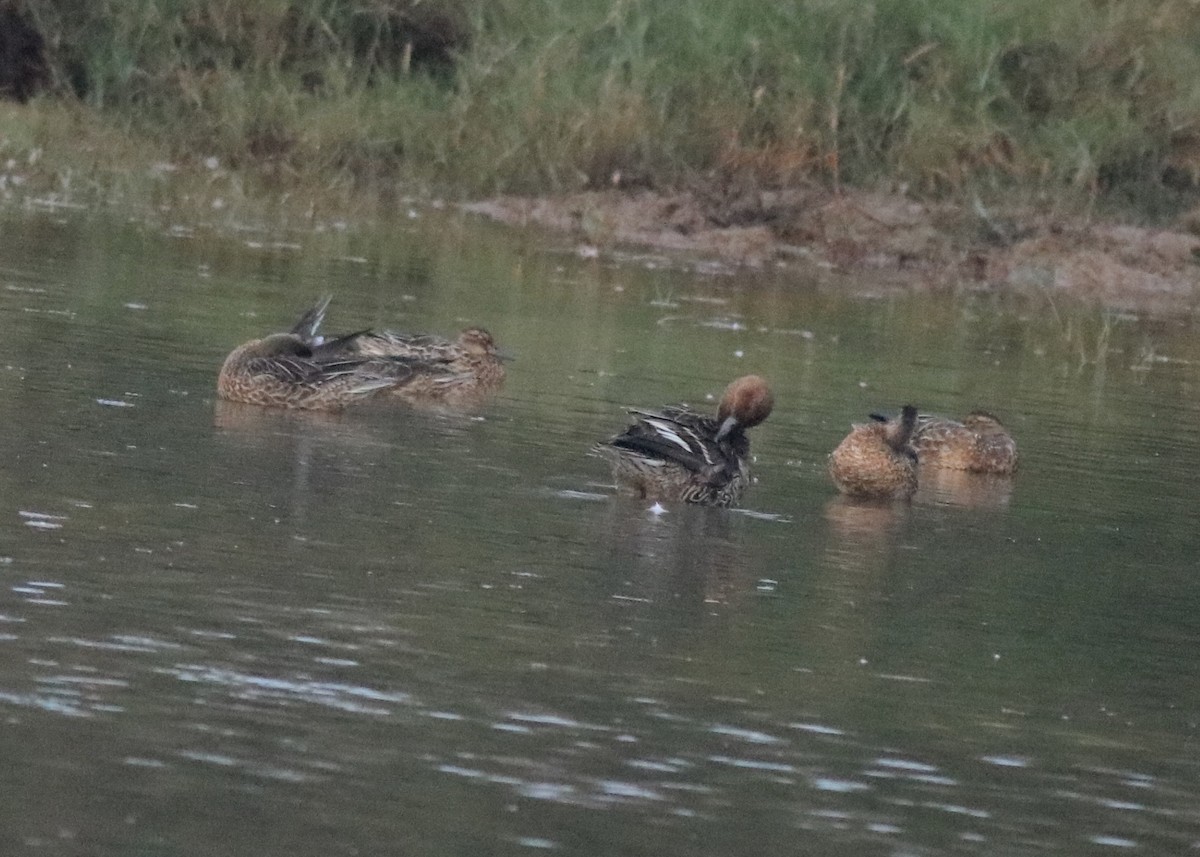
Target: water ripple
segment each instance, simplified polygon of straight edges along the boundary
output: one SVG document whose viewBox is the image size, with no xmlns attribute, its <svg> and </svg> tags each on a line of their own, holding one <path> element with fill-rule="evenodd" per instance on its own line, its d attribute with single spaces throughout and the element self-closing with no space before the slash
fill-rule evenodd
<svg viewBox="0 0 1200 857">
<path fill-rule="evenodd" d="M 389 706 L 368 704 L 375 703 L 413 704 L 413 697 L 408 693 L 379 691 L 365 686 L 305 679 L 277 678 L 200 665 L 184 665 L 159 671 L 185 682 L 220 685 L 235 690 L 238 697 L 244 699 L 285 700 L 293 696 L 303 701 L 353 713 L 376 715 L 386 715 L 393 712 Z"/>
<path fill-rule="evenodd" d="M 513 711 L 504 715 L 515 722 L 575 729 L 599 731 L 611 731 L 610 727 L 604 725 L 584 723 L 564 716 L 549 714 L 536 714 Z"/>
<path fill-rule="evenodd" d="M 754 744 L 781 744 L 785 743 L 782 739 L 761 731 L 746 729 L 723 724 L 716 724 L 709 728 L 710 732 L 717 735 L 730 737 Z"/>
<path fill-rule="evenodd" d="M 733 767 L 762 771 L 782 773 L 795 773 L 797 769 L 793 765 L 786 763 L 747 759 L 722 755 L 711 755 L 706 758 L 712 762 Z"/>
</svg>

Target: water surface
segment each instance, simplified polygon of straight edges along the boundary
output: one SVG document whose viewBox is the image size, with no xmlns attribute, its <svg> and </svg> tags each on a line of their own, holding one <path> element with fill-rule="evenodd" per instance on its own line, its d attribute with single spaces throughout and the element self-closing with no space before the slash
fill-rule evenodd
<svg viewBox="0 0 1200 857">
<path fill-rule="evenodd" d="M 1200 847 L 1197 527 L 1192 472 L 1200 458 L 1200 358 L 1195 319 L 1113 315 L 1047 294 L 911 294 L 791 268 L 733 272 L 646 255 L 582 257 L 571 248 L 430 210 L 399 222 L 268 231 L 27 213 L 6 218 L 0 256 L 0 487 L 0 711 L 5 764 L 0 850 L 7 854 L 169 855 L 506 854 L 1007 854 L 1182 853 Z M 372 406 L 338 416 L 298 415 L 214 402 L 215 370 L 234 344 L 289 324 L 310 301 L 329 292 L 331 329 L 381 325 L 446 333 L 484 323 L 514 356 L 505 390 L 477 411 L 452 413 Z M 707 408 L 729 379 L 754 370 L 773 381 L 778 410 L 753 436 L 758 478 L 741 511 L 670 508 L 662 515 L 616 493 L 588 446 L 622 428 L 624 407 L 685 401 Z M 1015 480 L 928 479 L 913 504 L 861 507 L 836 498 L 823 459 L 857 418 L 908 402 L 955 415 L 981 405 L 1003 416 L 1022 445 L 1022 469 Z"/>
</svg>

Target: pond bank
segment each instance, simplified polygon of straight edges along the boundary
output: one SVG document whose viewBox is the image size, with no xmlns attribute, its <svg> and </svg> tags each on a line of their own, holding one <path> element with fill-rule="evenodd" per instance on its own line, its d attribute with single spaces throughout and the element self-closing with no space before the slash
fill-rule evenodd
<svg viewBox="0 0 1200 857">
<path fill-rule="evenodd" d="M 871 287 L 1023 289 L 1086 299 L 1116 310 L 1160 315 L 1196 312 L 1200 295 L 1200 209 L 1158 227 L 1091 215 L 1074 203 L 988 209 L 981 203 L 919 200 L 899 193 L 809 182 L 779 190 L 736 189 L 715 179 L 678 190 L 616 189 L 541 196 L 504 195 L 463 203 L 462 210 L 511 225 L 542 228 L 571 235 L 585 254 L 623 245 L 647 247 L 696 259 L 759 267 L 782 261 L 807 264 L 852 278 L 868 274 Z M 347 223 L 391 217 L 438 198 L 430 186 L 393 180 L 375 183 L 339 182 L 326 175 L 284 178 L 264 176 L 262 164 L 231 165 L 214 156 L 179 155 L 140 136 L 126 136 L 87 109 L 45 102 L 34 105 L 0 105 L 0 207 L 110 209 L 196 223 L 216 220 L 302 229 L 320 219 Z"/>
<path fill-rule="evenodd" d="M 1194 312 L 1200 299 L 1200 236 L 1179 229 L 1155 228 L 1032 212 L 997 215 L 978 205 L 973 210 L 959 204 L 919 202 L 900 195 L 844 188 L 840 193 L 816 188 L 747 194 L 735 199 L 720 199 L 701 190 L 671 193 L 604 191 L 549 198 L 499 197 L 464 205 L 464 210 L 515 226 L 534 226 L 573 233 L 580 239 L 580 252 L 587 254 L 619 244 L 636 245 L 756 267 L 788 259 L 808 260 L 818 267 L 850 275 L 870 272 L 873 281 L 913 288 L 973 287 L 1038 289 L 1094 301 L 1117 310 L 1154 314 Z"/>
</svg>

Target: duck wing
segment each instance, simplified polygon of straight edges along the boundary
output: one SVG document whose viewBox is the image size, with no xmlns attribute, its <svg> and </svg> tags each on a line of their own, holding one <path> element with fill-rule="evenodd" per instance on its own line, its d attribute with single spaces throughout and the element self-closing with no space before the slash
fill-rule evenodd
<svg viewBox="0 0 1200 857">
<path fill-rule="evenodd" d="M 693 472 L 707 475 L 726 469 L 727 457 L 715 438 L 717 428 L 716 421 L 681 408 L 666 408 L 659 412 L 636 410 L 630 412 L 637 418 L 625 431 L 610 441 L 612 446 L 633 451 L 646 456 L 676 463 Z"/>
<path fill-rule="evenodd" d="M 264 375 L 288 383 L 306 384 L 328 380 L 360 372 L 369 361 L 358 359 L 318 360 L 311 356 L 295 354 L 254 358 L 246 362 L 246 370 L 251 375 Z"/>
</svg>

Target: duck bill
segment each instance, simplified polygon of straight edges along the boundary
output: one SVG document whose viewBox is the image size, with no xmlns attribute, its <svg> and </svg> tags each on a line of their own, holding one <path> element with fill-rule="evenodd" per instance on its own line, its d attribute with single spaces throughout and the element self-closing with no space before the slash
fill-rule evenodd
<svg viewBox="0 0 1200 857">
<path fill-rule="evenodd" d="M 716 440 L 719 442 L 725 439 L 733 430 L 738 424 L 736 419 L 731 415 L 723 421 L 716 435 Z"/>
</svg>

